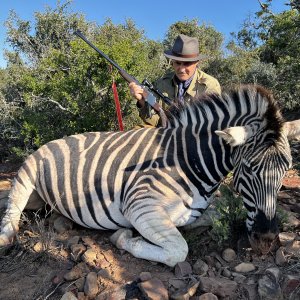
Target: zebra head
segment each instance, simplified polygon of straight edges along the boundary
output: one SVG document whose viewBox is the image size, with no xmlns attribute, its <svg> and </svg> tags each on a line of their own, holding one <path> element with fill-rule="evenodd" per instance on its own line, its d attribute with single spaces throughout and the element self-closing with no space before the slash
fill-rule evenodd
<svg viewBox="0 0 300 300">
<path fill-rule="evenodd" d="M 269 251 L 278 234 L 278 227 L 276 215 L 276 206 L 277 194 L 281 186 L 283 178 L 287 170 L 291 167 L 292 161 L 288 139 L 300 138 L 300 120 L 290 122 L 280 122 L 279 132 L 275 132 L 266 126 L 261 126 L 254 123 L 244 126 L 240 126 L 230 127 L 221 131 L 216 131 L 216 134 L 226 141 L 232 148 L 234 171 L 234 187 L 238 193 L 242 194 L 244 205 L 247 210 L 247 217 L 246 224 L 250 243 L 254 251 L 265 254 Z"/>
</svg>

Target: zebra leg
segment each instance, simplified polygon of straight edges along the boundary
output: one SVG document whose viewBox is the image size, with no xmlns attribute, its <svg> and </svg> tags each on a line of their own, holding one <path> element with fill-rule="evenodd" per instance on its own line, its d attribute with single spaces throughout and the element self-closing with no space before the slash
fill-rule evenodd
<svg viewBox="0 0 300 300">
<path fill-rule="evenodd" d="M 122 249 L 127 251 L 136 257 L 163 263 L 171 267 L 175 266 L 177 263 L 185 260 L 188 253 L 188 247 L 186 242 L 167 214 L 162 208 L 158 211 L 138 216 L 138 212 L 131 215 L 130 222 L 139 232 L 144 238 L 140 237 L 132 238 L 132 231 L 127 229 L 121 229 L 112 235 L 111 240 L 119 249 Z"/>
<path fill-rule="evenodd" d="M 26 171 L 22 167 L 14 181 L 14 184 L 9 196 L 8 206 L 6 210 L 5 215 L 1 223 L 0 240 L 0 246 L 5 246 L 12 242 L 13 237 L 15 236 L 19 229 L 19 221 L 22 213 L 28 203 L 28 200 L 31 198 L 35 200 L 38 198 L 30 196 L 34 194 L 34 188 L 32 183 Z M 37 208 L 37 205 L 34 205 L 34 208 Z"/>
</svg>

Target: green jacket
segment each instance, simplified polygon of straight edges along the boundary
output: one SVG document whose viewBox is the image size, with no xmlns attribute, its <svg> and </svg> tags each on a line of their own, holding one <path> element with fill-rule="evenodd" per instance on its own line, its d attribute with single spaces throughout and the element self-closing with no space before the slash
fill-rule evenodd
<svg viewBox="0 0 300 300">
<path fill-rule="evenodd" d="M 188 102 L 196 98 L 203 93 L 214 93 L 221 94 L 221 88 L 219 82 L 213 77 L 198 69 L 190 85 L 184 95 L 184 100 Z M 174 71 L 165 75 L 157 81 L 154 85 L 157 89 L 161 91 L 163 94 L 171 99 L 176 99 L 178 91 L 178 86 L 174 78 Z M 139 109 L 139 115 L 144 123 L 139 126 L 141 127 L 150 126 L 157 127 L 161 126 L 160 119 L 159 115 L 151 108 L 150 110 L 147 103 L 145 106 Z M 163 109 L 167 109 L 169 106 L 160 99 L 159 98 L 159 103 Z M 149 110 L 150 112 L 151 117 L 149 117 Z"/>
</svg>

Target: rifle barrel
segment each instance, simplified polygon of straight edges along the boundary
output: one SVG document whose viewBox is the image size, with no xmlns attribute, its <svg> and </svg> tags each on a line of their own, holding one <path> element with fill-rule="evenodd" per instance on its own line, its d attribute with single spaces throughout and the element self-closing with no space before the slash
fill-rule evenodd
<svg viewBox="0 0 300 300">
<path fill-rule="evenodd" d="M 118 70 L 120 74 L 125 80 L 129 82 L 129 83 L 133 81 L 139 84 L 140 84 L 138 80 L 129 74 L 123 69 L 115 62 L 111 59 L 104 53 L 98 48 L 88 40 L 86 38 L 82 33 L 80 30 L 78 30 L 74 32 L 74 34 L 81 38 L 84 41 L 90 46 L 103 57 Z"/>
</svg>

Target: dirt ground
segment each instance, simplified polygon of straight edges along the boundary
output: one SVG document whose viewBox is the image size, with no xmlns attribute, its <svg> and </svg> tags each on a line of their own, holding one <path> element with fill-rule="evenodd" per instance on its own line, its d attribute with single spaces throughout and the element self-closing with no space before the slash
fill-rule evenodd
<svg viewBox="0 0 300 300">
<path fill-rule="evenodd" d="M 99 264 L 92 267 L 98 271 L 102 269 L 108 274 L 101 279 L 100 289 L 103 293 L 109 290 L 117 290 L 121 287 L 126 289 L 126 299 L 145 299 L 136 285 L 141 272 L 150 272 L 153 277 L 157 277 L 164 283 L 165 287 L 169 287 L 169 279 L 174 277 L 174 269 L 163 265 L 136 258 L 125 252 L 117 249 L 110 243 L 109 237 L 113 232 L 103 232 L 85 229 L 75 224 L 71 230 L 59 234 L 51 229 L 51 221 L 45 219 L 42 212 L 40 216 L 29 211 L 22 219 L 21 229 L 16 241 L 13 245 L 0 250 L 0 299 L 13 300 L 30 299 L 48 300 L 60 299 L 67 290 L 78 290 L 78 282 L 72 281 L 64 281 L 63 276 L 78 263 L 71 254 L 69 246 L 70 239 L 78 236 L 84 245 L 93 247 L 101 257 Z M 202 258 L 211 253 L 221 253 L 221 249 L 211 240 L 208 229 L 199 228 L 184 234 L 189 244 L 189 255 L 187 260 L 192 266 L 198 258 Z M 296 159 L 297 168 L 289 171 L 284 180 L 283 191 L 296 203 L 300 203 L 300 193 L 299 160 L 299 144 L 297 144 Z M 11 182 L 16 174 L 17 165 L 0 165 L 0 193 L 5 194 L 10 188 Z M 237 245 L 226 245 L 235 249 L 241 258 L 242 254 Z M 262 268 L 268 263 L 268 258 L 260 261 Z M 249 299 L 241 294 L 236 299 Z M 0 219 L 2 219 L 4 208 L 0 209 Z M 282 271 L 286 270 L 290 267 L 288 263 Z M 300 277 L 300 264 L 298 260 L 298 269 Z M 41 240 L 43 247 L 39 247 Z M 294 231 L 298 234 L 299 229 Z M 290 263 L 295 264 L 295 260 Z"/>
</svg>

